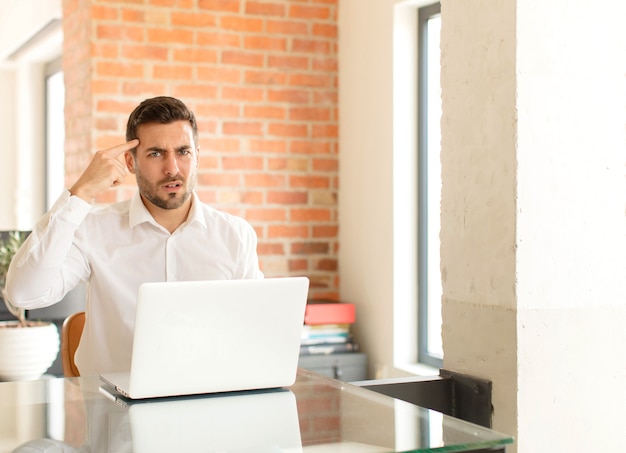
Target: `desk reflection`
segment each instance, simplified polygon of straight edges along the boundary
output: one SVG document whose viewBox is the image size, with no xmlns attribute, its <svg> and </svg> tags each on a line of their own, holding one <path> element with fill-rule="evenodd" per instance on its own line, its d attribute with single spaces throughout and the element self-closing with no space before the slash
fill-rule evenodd
<svg viewBox="0 0 626 453">
<path fill-rule="evenodd" d="M 511 437 L 417 406 L 299 369 L 296 383 L 287 389 L 182 397 L 131 403 L 105 397 L 98 377 L 88 377 L 0 383 L 0 453 L 110 453 L 191 451 L 216 452 L 356 453 L 463 451 L 504 447 L 513 441 Z"/>
</svg>

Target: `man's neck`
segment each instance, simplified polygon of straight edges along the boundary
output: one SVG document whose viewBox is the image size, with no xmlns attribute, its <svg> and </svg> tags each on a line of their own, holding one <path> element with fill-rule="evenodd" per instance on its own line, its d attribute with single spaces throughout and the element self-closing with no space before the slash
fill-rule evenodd
<svg viewBox="0 0 626 453">
<path fill-rule="evenodd" d="M 157 206 L 146 200 L 145 200 L 143 196 L 141 198 L 144 205 L 153 217 L 157 223 L 172 233 L 186 221 L 189 215 L 191 209 L 193 197 L 189 197 L 181 207 L 173 209 L 164 209 Z"/>
</svg>

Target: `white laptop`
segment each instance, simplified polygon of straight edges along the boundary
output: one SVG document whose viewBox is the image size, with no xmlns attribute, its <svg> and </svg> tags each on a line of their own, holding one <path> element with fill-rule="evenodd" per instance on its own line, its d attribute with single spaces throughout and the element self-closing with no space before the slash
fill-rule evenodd
<svg viewBox="0 0 626 453">
<path fill-rule="evenodd" d="M 138 293 L 135 328 L 130 372 L 103 374 L 99 378 L 125 397 L 135 399 L 274 388 L 290 386 L 295 382 L 309 282 L 305 276 L 261 279 L 146 283 L 140 286 Z"/>
</svg>

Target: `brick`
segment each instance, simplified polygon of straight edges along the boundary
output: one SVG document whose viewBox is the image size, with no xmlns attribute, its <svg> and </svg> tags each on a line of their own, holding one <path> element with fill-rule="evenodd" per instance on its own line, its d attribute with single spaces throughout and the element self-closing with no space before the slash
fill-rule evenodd
<svg viewBox="0 0 626 453">
<path fill-rule="evenodd" d="M 149 12 L 145 12 L 144 10 L 124 8 L 121 11 L 121 16 L 122 22 L 147 22 L 152 24 L 156 23 L 152 20 L 148 20 L 146 16 Z"/>
<path fill-rule="evenodd" d="M 298 255 L 320 254 L 324 254 L 328 253 L 329 249 L 329 244 L 326 242 L 303 242 L 301 243 L 293 243 L 291 246 L 291 253 Z"/>
<path fill-rule="evenodd" d="M 218 203 L 224 205 L 241 205 L 241 195 L 239 191 L 231 190 L 232 191 L 225 190 L 221 190 L 218 194 Z"/>
<path fill-rule="evenodd" d="M 124 139 L 119 134 L 115 134 L 107 133 L 109 134 L 104 134 L 97 136 L 94 144 L 96 149 L 99 150 L 109 149 L 110 148 L 118 145 L 124 142 Z"/>
<path fill-rule="evenodd" d="M 125 24 L 121 25 L 115 24 L 101 24 L 96 26 L 96 38 L 99 40 L 108 40 L 126 42 L 130 41 L 139 42 L 144 41 L 146 35 L 143 27 L 129 26 Z"/>
<path fill-rule="evenodd" d="M 208 10 L 224 12 L 224 11 L 231 12 L 240 12 L 240 0 L 198 0 L 198 7 L 201 9 L 208 9 Z"/>
<path fill-rule="evenodd" d="M 248 149 L 251 151 L 265 152 L 274 153 L 285 153 L 287 149 L 286 143 L 281 140 L 273 140 L 265 139 L 263 140 L 250 140 Z"/>
<path fill-rule="evenodd" d="M 307 159 L 289 158 L 270 158 L 267 165 L 269 170 L 283 170 L 305 172 L 309 170 L 309 164 Z"/>
<path fill-rule="evenodd" d="M 141 95 L 147 96 L 165 92 L 165 87 L 162 83 L 152 82 L 124 82 L 122 86 L 122 93 L 126 95 L 136 96 Z"/>
<path fill-rule="evenodd" d="M 337 206 L 337 196 L 336 192 L 328 190 L 310 190 L 311 202 L 312 205 L 318 205 Z"/>
<path fill-rule="evenodd" d="M 267 194 L 267 204 L 281 204 L 285 205 L 300 204 L 306 204 L 308 201 L 308 193 L 301 191 L 269 191 Z"/>
<path fill-rule="evenodd" d="M 312 125 L 312 137 L 317 138 L 338 138 L 338 125 L 333 125 L 327 124 L 329 125 Z"/>
<path fill-rule="evenodd" d="M 271 34 L 299 35 L 309 35 L 309 27 L 307 23 L 302 21 L 280 20 L 268 20 L 266 26 L 266 31 Z"/>
<path fill-rule="evenodd" d="M 280 16 L 282 17 L 286 15 L 286 8 L 284 4 L 276 3 L 263 2 L 253 1 L 247 1 L 246 4 L 245 13 L 252 15 L 275 16 Z"/>
<path fill-rule="evenodd" d="M 239 174 L 208 172 L 202 172 L 198 174 L 198 181 L 199 185 L 215 186 L 224 187 L 239 187 L 241 184 L 241 182 Z"/>
<path fill-rule="evenodd" d="M 331 220 L 331 215 L 329 209 L 315 208 L 292 208 L 290 211 L 290 220 L 296 222 L 326 222 Z"/>
<path fill-rule="evenodd" d="M 289 187 L 300 188 L 306 187 L 307 188 L 330 188 L 330 179 L 324 176 L 298 175 L 291 175 L 289 178 Z"/>
<path fill-rule="evenodd" d="M 200 29 L 206 27 L 215 27 L 217 24 L 217 17 L 213 14 L 202 12 L 177 12 L 173 11 L 171 14 L 171 22 L 174 27 L 188 27 Z"/>
<path fill-rule="evenodd" d="M 239 122 L 235 122 L 229 121 L 224 123 L 222 129 L 225 135 L 263 135 L 263 126 L 261 123 Z"/>
<path fill-rule="evenodd" d="M 202 152 L 202 147 L 199 156 L 199 164 L 200 168 L 205 169 L 210 169 L 217 168 L 219 162 L 219 158 L 213 154 L 209 154 L 205 152 Z"/>
<path fill-rule="evenodd" d="M 274 107 L 262 105 L 257 106 L 253 105 L 244 107 L 244 117 L 249 118 L 257 118 L 262 119 L 266 118 L 273 119 L 284 119 L 286 115 L 285 109 L 281 107 Z"/>
<path fill-rule="evenodd" d="M 337 262 L 337 260 L 332 258 L 325 258 L 317 260 L 316 261 L 314 265 L 314 269 L 318 270 L 327 271 L 337 271 L 338 267 Z"/>
<path fill-rule="evenodd" d="M 257 170 L 262 170 L 264 165 L 264 160 L 262 157 L 254 156 L 226 156 L 221 159 L 222 165 L 223 170 L 248 170 L 252 169 Z"/>
<path fill-rule="evenodd" d="M 118 129 L 119 125 L 117 119 L 114 117 L 103 117 L 99 118 L 95 118 L 93 122 L 95 127 L 99 131 L 109 131 L 113 130 L 114 131 Z"/>
<path fill-rule="evenodd" d="M 237 100 L 249 102 L 254 101 L 262 101 L 264 92 L 262 89 L 254 88 L 228 87 L 223 87 L 222 92 L 222 98 L 225 100 Z"/>
<path fill-rule="evenodd" d="M 285 209 L 279 208 L 280 209 L 272 208 L 262 208 L 258 209 L 246 209 L 246 219 L 251 222 L 258 221 L 285 221 L 287 216 Z"/>
<path fill-rule="evenodd" d="M 221 63 L 226 64 L 233 64 L 238 65 L 259 67 L 263 66 L 265 58 L 263 54 L 259 53 L 255 53 L 238 51 L 222 51 Z"/>
<path fill-rule="evenodd" d="M 244 37 L 244 48 L 252 50 L 261 50 L 284 51 L 287 49 L 287 40 L 284 38 L 278 38 L 270 36 L 254 35 L 256 36 L 250 36 Z"/>
<path fill-rule="evenodd" d="M 277 123 L 273 123 L 268 126 L 268 134 L 270 135 L 286 137 L 303 137 L 308 135 L 308 126 L 305 124 L 293 124 Z"/>
<path fill-rule="evenodd" d="M 221 48 L 228 47 L 234 47 L 239 48 L 241 45 L 242 37 L 235 33 L 213 32 L 196 31 L 196 44 L 200 46 L 213 46 Z"/>
<path fill-rule="evenodd" d="M 90 13 L 92 19 L 97 21 L 104 20 L 114 20 L 112 21 L 118 20 L 119 16 L 119 10 L 118 8 L 102 5 L 92 5 Z"/>
<path fill-rule="evenodd" d="M 306 103 L 310 103 L 310 95 L 308 91 L 302 90 L 291 90 L 279 89 L 277 90 L 268 90 L 267 96 L 269 101 L 274 102 L 299 103 L 299 104 Z"/>
<path fill-rule="evenodd" d="M 291 142 L 289 150 L 293 153 L 298 154 L 329 154 L 331 151 L 330 143 L 326 141 L 299 141 L 295 140 Z"/>
<path fill-rule="evenodd" d="M 172 96 L 179 98 L 200 98 L 205 99 L 209 98 L 212 99 L 217 98 L 217 87 L 209 85 L 195 83 L 197 84 L 183 84 L 175 86 L 172 91 Z"/>
<path fill-rule="evenodd" d="M 146 60 L 167 61 L 169 57 L 169 50 L 166 46 L 148 45 L 122 45 L 120 49 L 121 56 L 124 58 L 136 60 Z"/>
<path fill-rule="evenodd" d="M 310 40 L 298 39 L 294 39 L 292 42 L 292 51 L 297 52 L 317 53 L 322 54 L 329 54 L 331 49 L 329 41 L 316 40 L 308 39 Z"/>
<path fill-rule="evenodd" d="M 196 71 L 198 80 L 214 82 L 238 84 L 241 80 L 241 69 L 237 68 L 226 68 L 210 66 L 197 66 Z"/>
<path fill-rule="evenodd" d="M 231 103 L 213 103 L 209 104 L 204 104 L 200 105 L 196 108 L 195 113 L 199 116 L 203 116 L 223 118 L 237 118 L 240 114 L 240 107 Z"/>
<path fill-rule="evenodd" d="M 127 115 L 136 107 L 136 103 L 129 100 L 125 101 L 118 101 L 107 98 L 96 103 L 96 108 L 98 112 L 117 113 L 125 114 Z"/>
<path fill-rule="evenodd" d="M 155 43 L 163 43 L 169 45 L 174 43 L 191 45 L 193 42 L 193 31 L 182 29 L 166 29 L 162 28 L 148 28 L 146 31 L 148 42 Z"/>
<path fill-rule="evenodd" d="M 318 75 L 299 73 L 301 74 L 290 74 L 289 81 L 289 85 L 297 86 L 312 87 L 334 87 L 334 78 L 328 75 Z"/>
<path fill-rule="evenodd" d="M 289 120 L 306 121 L 328 121 L 331 117 L 329 108 L 309 107 L 296 107 L 289 110 Z"/>
<path fill-rule="evenodd" d="M 308 238 L 309 234 L 309 230 L 308 226 L 304 225 L 270 225 L 267 229 L 267 233 L 266 237 L 269 239 L 278 238 Z"/>
<path fill-rule="evenodd" d="M 291 272 L 304 271 L 308 270 L 308 260 L 304 259 L 290 259 L 289 262 L 289 271 Z"/>
<path fill-rule="evenodd" d="M 313 102 L 316 104 L 331 104 L 336 107 L 338 103 L 338 94 L 336 90 L 326 90 L 324 91 L 316 91 L 313 95 Z"/>
<path fill-rule="evenodd" d="M 251 70 L 245 71 L 244 80 L 245 84 L 260 85 L 285 85 L 287 76 L 284 72 L 258 71 Z"/>
<path fill-rule="evenodd" d="M 244 185 L 247 187 L 285 187 L 286 177 L 283 175 L 279 175 L 264 173 L 258 173 L 256 174 L 248 174 L 244 175 Z"/>
<path fill-rule="evenodd" d="M 185 65 L 154 65 L 152 70 L 152 74 L 153 78 L 157 79 L 180 80 L 188 80 L 192 79 L 192 67 Z"/>
<path fill-rule="evenodd" d="M 241 202 L 245 204 L 254 205 L 259 205 L 264 204 L 264 197 L 262 192 L 258 191 L 248 191 L 244 192 L 241 192 Z"/>
<path fill-rule="evenodd" d="M 225 16 L 220 18 L 219 23 L 220 29 L 227 30 L 239 31 L 244 32 L 262 32 L 264 24 L 263 20 L 255 18 L 246 17 L 240 16 Z"/>
<path fill-rule="evenodd" d="M 315 6 L 295 5 L 291 5 L 290 9 L 288 14 L 290 18 L 313 19 L 328 19 L 331 17 L 330 13 L 330 9 L 327 7 Z"/>
<path fill-rule="evenodd" d="M 187 9 L 191 9 L 195 4 L 195 0 L 150 0 L 150 6 L 161 6 L 173 8 Z"/>
<path fill-rule="evenodd" d="M 184 48 L 182 49 L 173 49 L 173 61 L 178 62 L 201 63 L 217 63 L 218 53 L 216 50 L 197 48 Z"/>
<path fill-rule="evenodd" d="M 312 28 L 312 35 L 316 36 L 334 39 L 338 37 L 338 27 L 336 24 L 318 23 L 313 23 Z"/>
<path fill-rule="evenodd" d="M 100 95 L 104 94 L 109 95 L 115 94 L 116 95 L 120 92 L 119 86 L 120 82 L 117 80 L 91 80 L 91 93 L 94 95 Z"/>
<path fill-rule="evenodd" d="M 338 226 L 334 225 L 316 225 L 312 227 L 312 238 L 336 238 L 338 235 Z"/>
<path fill-rule="evenodd" d="M 312 160 L 312 167 L 314 171 L 337 172 L 339 169 L 339 162 L 337 158 L 323 159 L 317 158 Z"/>
<path fill-rule="evenodd" d="M 312 66 L 312 70 L 317 71 L 323 71 L 336 73 L 338 70 L 338 62 L 336 58 L 328 57 L 330 58 L 323 58 L 313 58 L 311 62 Z"/>
<path fill-rule="evenodd" d="M 257 253 L 260 255 L 285 255 L 284 244 L 280 243 L 259 242 L 257 245 Z"/>
<path fill-rule="evenodd" d="M 217 151 L 226 152 L 234 152 L 239 151 L 241 147 L 241 143 L 239 138 L 213 138 L 208 140 L 207 141 L 207 149 L 211 152 Z"/>
<path fill-rule="evenodd" d="M 309 60 L 307 57 L 293 56 L 268 56 L 268 67 L 272 68 L 291 69 L 296 69 L 305 70 L 309 68 Z"/>
</svg>

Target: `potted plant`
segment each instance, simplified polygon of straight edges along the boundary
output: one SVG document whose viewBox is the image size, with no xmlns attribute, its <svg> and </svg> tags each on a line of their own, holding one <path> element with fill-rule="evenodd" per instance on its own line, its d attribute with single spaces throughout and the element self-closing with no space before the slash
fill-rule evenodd
<svg viewBox="0 0 626 453">
<path fill-rule="evenodd" d="M 57 327 L 50 322 L 27 320 L 25 310 L 14 306 L 9 300 L 4 290 L 6 277 L 11 260 L 26 238 L 26 233 L 15 231 L 10 231 L 0 238 L 0 289 L 4 302 L 10 313 L 16 316 L 17 320 L 0 321 L 0 381 L 37 379 L 45 373 L 57 357 L 59 350 L 59 333 Z"/>
</svg>

